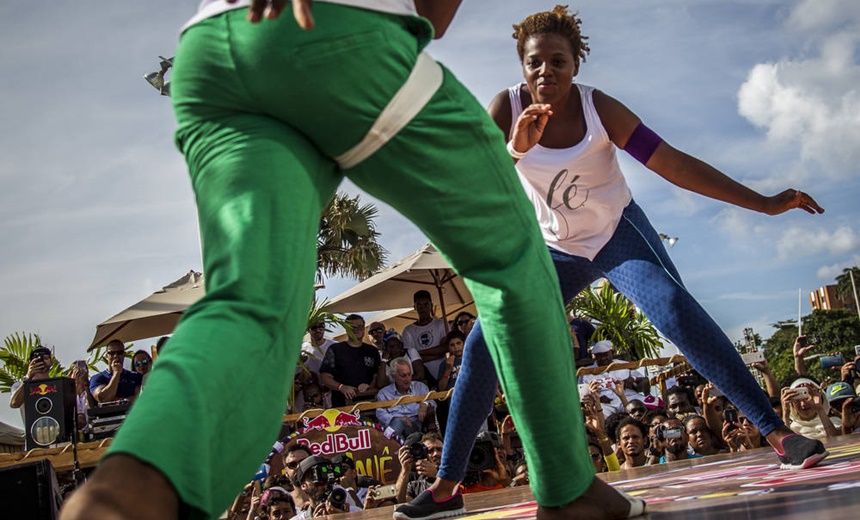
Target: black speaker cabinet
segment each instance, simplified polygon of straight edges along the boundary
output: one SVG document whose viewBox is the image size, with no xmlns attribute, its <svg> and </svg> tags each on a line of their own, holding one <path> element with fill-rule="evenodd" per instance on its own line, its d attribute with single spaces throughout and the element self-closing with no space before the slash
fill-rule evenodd
<svg viewBox="0 0 860 520">
<path fill-rule="evenodd" d="M 26 450 L 37 448 L 44 448 L 62 442 L 71 441 L 74 433 L 75 409 L 76 404 L 75 385 L 73 379 L 62 377 L 24 382 L 25 399 L 24 406 L 25 424 L 26 428 L 25 443 Z"/>
<path fill-rule="evenodd" d="M 62 501 L 55 471 L 49 460 L 45 459 L 36 462 L 26 463 L 6 468 L 0 469 L 0 495 L 5 497 L 2 501 L 0 516 L 5 519 L 50 520 L 57 520 Z"/>
</svg>

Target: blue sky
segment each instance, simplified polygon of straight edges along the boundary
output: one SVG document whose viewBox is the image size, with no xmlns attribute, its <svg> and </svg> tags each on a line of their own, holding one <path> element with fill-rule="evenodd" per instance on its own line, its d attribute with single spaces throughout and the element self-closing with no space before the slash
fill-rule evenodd
<svg viewBox="0 0 860 520">
<path fill-rule="evenodd" d="M 762 216 L 676 189 L 622 153 L 620 159 L 636 199 L 659 231 L 681 238 L 670 252 L 688 286 L 734 341 L 747 326 L 768 338 L 773 322 L 797 317 L 798 289 L 803 290 L 803 314 L 810 312 L 806 293 L 831 281 L 845 267 L 860 263 L 860 231 L 858 225 L 860 182 L 856 165 L 860 163 L 860 4 L 852 0 L 614 0 L 589 0 L 575 3 L 592 51 L 577 80 L 595 86 L 622 101 L 671 144 L 706 161 L 753 188 L 771 194 L 792 186 L 811 193 L 828 212 L 815 217 L 796 211 L 777 217 Z M 194 1 L 153 0 L 129 3 L 94 1 L 86 7 L 60 1 L 47 9 L 20 2 L 0 3 L 0 119 L 5 124 L 0 150 L 0 336 L 22 331 L 39 333 L 65 364 L 81 356 L 94 335 L 96 324 L 191 270 L 201 268 L 194 202 L 182 159 L 172 144 L 173 121 L 168 99 L 160 97 L 140 76 L 158 67 L 158 55 L 173 55 L 179 26 L 197 9 Z M 485 106 L 495 93 L 521 79 L 510 27 L 533 11 L 552 8 L 554 2 L 465 0 L 445 39 L 431 44 L 430 53 L 451 68 Z M 418 249 L 427 241 L 416 228 L 381 204 L 378 226 L 392 262 Z M 356 282 L 330 279 L 323 293 L 333 297 Z M 18 415 L 0 405 L 0 420 L 18 425 Z"/>
</svg>

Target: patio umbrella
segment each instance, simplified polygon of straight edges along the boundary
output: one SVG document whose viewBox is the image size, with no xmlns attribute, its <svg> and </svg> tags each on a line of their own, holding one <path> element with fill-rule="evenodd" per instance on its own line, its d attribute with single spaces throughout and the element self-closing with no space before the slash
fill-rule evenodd
<svg viewBox="0 0 860 520">
<path fill-rule="evenodd" d="M 407 309 L 413 306 L 413 294 L 419 290 L 429 290 L 447 325 L 447 317 L 454 305 L 465 307 L 473 303 L 473 298 L 462 279 L 454 271 L 433 245 L 428 243 L 418 251 L 333 298 L 326 307 L 328 311 L 342 313 L 380 311 L 395 309 Z M 381 321 L 375 315 L 372 321 Z"/>
<path fill-rule="evenodd" d="M 366 323 L 379 322 L 383 323 L 387 329 L 395 329 L 398 333 L 402 333 L 403 329 L 418 320 L 417 312 L 412 308 L 401 308 L 382 312 L 366 318 Z M 446 316 L 454 316 L 463 311 L 476 315 L 476 309 L 473 302 L 465 305 L 459 304 L 448 305 L 445 312 Z M 335 342 L 345 341 L 348 337 L 345 331 L 331 338 Z"/>
<path fill-rule="evenodd" d="M 94 338 L 88 350 L 104 345 L 115 338 L 124 342 L 153 337 L 171 333 L 185 310 L 204 295 L 204 285 L 203 274 L 192 270 L 186 275 L 123 311 L 99 324 Z"/>
</svg>

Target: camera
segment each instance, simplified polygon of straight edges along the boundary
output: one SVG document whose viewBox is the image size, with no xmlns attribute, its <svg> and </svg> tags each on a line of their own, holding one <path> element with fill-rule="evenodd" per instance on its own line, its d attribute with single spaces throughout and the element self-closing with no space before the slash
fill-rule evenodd
<svg viewBox="0 0 860 520">
<path fill-rule="evenodd" d="M 842 355 L 840 352 L 839 354 L 827 356 L 822 356 L 820 359 L 821 367 L 824 369 L 835 367 L 840 367 L 844 364 L 844 360 Z"/>
<path fill-rule="evenodd" d="M 428 458 L 428 450 L 423 442 L 414 442 L 409 445 L 409 453 L 413 460 L 413 463 Z"/>
<path fill-rule="evenodd" d="M 323 500 L 328 502 L 332 506 L 339 509 L 344 510 L 347 498 L 346 492 L 342 487 L 335 487 L 338 480 L 343 474 L 341 465 L 328 463 L 324 464 L 319 464 L 311 468 L 314 483 L 320 484 L 325 483 L 326 489 Z"/>
<path fill-rule="evenodd" d="M 662 425 L 656 430 L 656 436 L 658 440 L 663 441 L 670 439 L 676 439 L 682 437 L 682 432 L 681 428 L 668 428 Z"/>
<path fill-rule="evenodd" d="M 708 382 L 704 377 L 694 370 L 687 374 L 677 377 L 677 385 L 683 387 L 694 388 L 700 385 L 708 384 Z"/>
<path fill-rule="evenodd" d="M 494 444 L 490 441 L 476 442 L 470 454 L 467 467 L 467 472 L 478 472 L 489 469 L 494 469 L 497 465 Z"/>
</svg>

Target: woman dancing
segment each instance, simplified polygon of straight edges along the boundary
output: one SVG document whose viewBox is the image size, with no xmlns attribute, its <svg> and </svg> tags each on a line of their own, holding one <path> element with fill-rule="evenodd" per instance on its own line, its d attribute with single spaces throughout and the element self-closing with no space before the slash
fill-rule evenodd
<svg viewBox="0 0 860 520">
<path fill-rule="evenodd" d="M 772 196 L 762 195 L 733 180 L 705 162 L 672 148 L 621 102 L 594 88 L 572 82 L 590 49 L 580 31 L 581 21 L 560 4 L 551 11 L 532 14 L 513 28 L 525 82 L 498 93 L 488 111 L 508 139 L 507 149 L 515 162 L 526 192 L 533 204 L 560 281 L 565 303 L 593 282 L 603 276 L 638 306 L 664 335 L 679 347 L 693 367 L 716 385 L 765 434 L 784 468 L 807 468 L 828 455 L 821 442 L 796 435 L 780 420 L 726 335 L 685 288 L 658 235 L 632 196 L 617 162 L 616 148 L 622 149 L 663 178 L 684 189 L 754 211 L 775 215 L 797 208 L 816 214 L 824 211 L 808 194 L 791 188 Z M 481 331 L 480 319 L 468 337 L 448 424 L 440 476 L 426 493 L 396 510 L 395 518 L 410 519 L 447 517 L 457 501 L 456 487 L 465 475 L 466 464 L 477 433 L 492 406 L 497 380 Z M 595 519 L 622 517 L 605 509 L 580 509 L 576 500 L 561 508 L 540 508 L 539 518 L 569 518 L 575 510 Z M 584 437 L 573 431 L 572 442 L 579 442 L 582 453 L 588 453 Z"/>
</svg>

